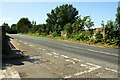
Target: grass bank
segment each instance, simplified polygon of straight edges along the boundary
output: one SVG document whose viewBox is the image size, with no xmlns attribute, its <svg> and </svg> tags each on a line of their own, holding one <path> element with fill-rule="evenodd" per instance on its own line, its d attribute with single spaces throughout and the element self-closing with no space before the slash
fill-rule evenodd
<svg viewBox="0 0 120 80">
<path fill-rule="evenodd" d="M 31 33 L 26 33 L 28 34 L 19 33 L 24 35 L 33 36 L 42 37 L 55 39 L 59 40 L 63 40 L 71 42 L 76 42 L 82 44 L 93 46 L 105 47 L 109 48 L 113 48 L 117 49 L 120 48 L 119 46 L 110 45 L 103 42 L 95 43 L 93 43 L 89 41 L 83 41 L 77 40 L 73 38 L 61 37 L 62 36 L 56 37 L 54 37 L 50 35 L 45 36 L 43 35 L 39 35 L 39 33 L 33 33 L 35 34 Z"/>
</svg>

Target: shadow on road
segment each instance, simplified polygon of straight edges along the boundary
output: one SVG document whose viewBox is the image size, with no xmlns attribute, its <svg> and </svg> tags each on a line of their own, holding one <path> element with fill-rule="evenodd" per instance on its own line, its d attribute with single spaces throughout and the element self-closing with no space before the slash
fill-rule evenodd
<svg viewBox="0 0 120 80">
<path fill-rule="evenodd" d="M 5 43 L 7 43 L 3 46 L 5 46 L 4 52 L 2 56 L 2 67 L 10 66 L 15 65 L 20 65 L 18 66 L 23 65 L 24 65 L 24 62 L 28 61 L 26 62 L 36 63 L 40 63 L 45 61 L 45 59 L 44 59 L 40 56 L 35 56 L 37 55 L 33 56 L 25 56 L 22 51 L 18 50 L 16 50 L 16 49 L 12 43 L 10 42 L 10 38 L 13 39 L 14 39 L 14 38 L 7 36 L 6 35 L 6 39 Z"/>
</svg>

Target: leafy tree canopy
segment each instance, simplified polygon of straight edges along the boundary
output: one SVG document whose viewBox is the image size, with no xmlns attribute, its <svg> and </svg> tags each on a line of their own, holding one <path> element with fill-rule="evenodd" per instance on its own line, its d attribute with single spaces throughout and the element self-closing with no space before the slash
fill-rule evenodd
<svg viewBox="0 0 120 80">
<path fill-rule="evenodd" d="M 27 33 L 28 32 L 31 27 L 32 29 L 32 25 L 28 18 L 22 18 L 18 21 L 17 26 L 18 32 L 23 33 Z"/>
</svg>

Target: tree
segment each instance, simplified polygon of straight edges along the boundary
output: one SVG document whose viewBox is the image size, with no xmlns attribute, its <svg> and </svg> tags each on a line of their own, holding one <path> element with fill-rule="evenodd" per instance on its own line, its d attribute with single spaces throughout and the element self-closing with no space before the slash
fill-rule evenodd
<svg viewBox="0 0 120 80">
<path fill-rule="evenodd" d="M 103 41 L 105 38 L 105 25 L 103 20 L 101 24 L 101 25 L 103 29 Z"/>
<path fill-rule="evenodd" d="M 84 28 L 84 24 L 80 16 L 77 20 L 76 18 L 76 21 L 72 24 L 73 32 L 74 33 L 78 33 L 78 32 L 83 30 Z"/>
<path fill-rule="evenodd" d="M 5 32 L 9 33 L 10 31 L 10 25 L 9 27 L 8 23 L 3 23 L 2 26 L 5 27 Z"/>
<path fill-rule="evenodd" d="M 17 25 L 16 24 L 12 24 L 10 29 L 11 29 L 10 33 L 15 34 L 17 33 Z"/>
<path fill-rule="evenodd" d="M 67 4 L 63 4 L 65 5 L 62 5 L 58 7 L 58 6 L 54 9 L 52 9 L 51 13 L 48 13 L 47 15 L 48 17 L 46 21 L 48 25 L 49 23 L 49 27 L 51 25 L 52 28 L 51 29 L 53 33 L 54 31 L 58 33 L 59 35 L 61 31 L 62 31 L 65 24 L 70 23 L 70 24 L 74 23 L 77 18 L 78 12 L 76 9 L 77 8 L 75 8 L 71 5 Z"/>
<path fill-rule="evenodd" d="M 94 26 L 94 22 L 92 22 L 90 16 L 87 16 L 87 18 L 85 22 L 85 25 L 88 29 L 89 31 L 91 27 Z"/>
<path fill-rule="evenodd" d="M 113 34 L 114 30 L 114 28 L 113 21 L 109 20 L 108 19 L 106 26 L 105 27 L 105 31 L 107 39 L 112 39 Z"/>
<path fill-rule="evenodd" d="M 116 19 L 115 23 L 116 21 L 116 26 L 115 31 L 116 29 L 117 35 L 115 35 L 119 38 L 120 41 L 120 36 L 117 36 L 120 35 L 120 5 L 117 9 Z"/>
<path fill-rule="evenodd" d="M 120 7 L 118 7 L 117 10 L 116 18 L 117 26 L 119 26 L 120 28 Z"/>
<path fill-rule="evenodd" d="M 73 32 L 75 33 L 79 33 L 79 32 L 84 30 L 85 26 L 88 27 L 89 30 L 94 24 L 95 23 L 91 21 L 90 16 L 86 16 L 82 18 L 79 16 L 77 20 L 76 18 L 76 21 L 72 24 Z"/>
<path fill-rule="evenodd" d="M 70 23 L 69 23 L 65 25 L 64 28 L 64 29 L 67 33 L 67 37 L 70 37 L 73 31 L 72 27 Z"/>
<path fill-rule="evenodd" d="M 22 18 L 18 21 L 17 26 L 18 32 L 23 33 L 25 33 L 29 32 L 30 28 L 32 28 L 32 25 L 28 18 Z"/>
</svg>

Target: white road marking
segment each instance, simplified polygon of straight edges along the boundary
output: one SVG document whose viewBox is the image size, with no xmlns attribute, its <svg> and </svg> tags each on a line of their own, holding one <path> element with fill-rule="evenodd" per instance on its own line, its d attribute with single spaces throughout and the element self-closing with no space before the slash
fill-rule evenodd
<svg viewBox="0 0 120 80">
<path fill-rule="evenodd" d="M 51 53 L 47 53 L 45 54 L 52 55 Z"/>
<path fill-rule="evenodd" d="M 42 49 L 40 47 L 37 49 Z"/>
<path fill-rule="evenodd" d="M 102 67 L 97 65 L 90 63 L 87 64 L 94 65 L 96 67 L 92 67 L 88 70 L 81 72 L 75 73 L 74 76 L 78 76 L 86 73 L 91 72 L 97 69 L 101 68 Z M 83 64 L 82 64 L 82 66 L 88 66 Z"/>
<path fill-rule="evenodd" d="M 57 58 L 59 57 L 57 56 L 53 56 Z"/>
<path fill-rule="evenodd" d="M 118 57 L 118 55 L 117 54 L 107 53 L 109 52 L 98 51 L 90 49 L 84 49 L 92 52 L 98 52 L 104 54 L 110 55 Z"/>
<path fill-rule="evenodd" d="M 57 53 L 53 52 L 54 55 L 60 55 Z"/>
<path fill-rule="evenodd" d="M 83 64 L 79 65 L 83 67 L 88 66 L 84 64 Z"/>
<path fill-rule="evenodd" d="M 27 44 L 25 41 L 24 44 Z"/>
<path fill-rule="evenodd" d="M 80 62 L 82 61 L 76 58 L 73 58 L 74 61 L 78 61 Z"/>
<path fill-rule="evenodd" d="M 34 46 L 30 44 L 29 44 L 29 46 Z"/>
<path fill-rule="evenodd" d="M 70 58 L 68 56 L 62 55 L 61 56 L 65 58 Z"/>
<path fill-rule="evenodd" d="M 67 59 L 64 61 L 71 62 L 69 61 L 71 60 Z"/>
<path fill-rule="evenodd" d="M 107 68 L 104 69 L 111 71 L 118 73 L 118 71 L 113 69 Z"/>
<path fill-rule="evenodd" d="M 71 60 L 67 59 L 64 61 L 68 62 L 72 62 L 71 63 L 75 64 L 75 62 Z"/>
<path fill-rule="evenodd" d="M 72 47 L 73 48 L 85 50 L 93 52 L 101 53 L 104 54 L 114 56 L 118 57 L 118 54 L 109 53 L 109 52 L 98 51 L 90 49 L 78 47 L 69 45 L 63 45 L 67 47 Z"/>
<path fill-rule="evenodd" d="M 73 76 L 66 76 L 63 78 L 71 78 Z"/>
<path fill-rule="evenodd" d="M 47 49 L 41 49 L 45 51 Z"/>
<path fill-rule="evenodd" d="M 74 61 L 70 61 L 74 64 L 76 63 Z"/>
</svg>

